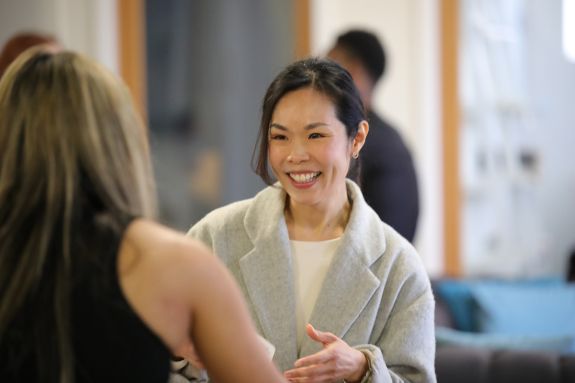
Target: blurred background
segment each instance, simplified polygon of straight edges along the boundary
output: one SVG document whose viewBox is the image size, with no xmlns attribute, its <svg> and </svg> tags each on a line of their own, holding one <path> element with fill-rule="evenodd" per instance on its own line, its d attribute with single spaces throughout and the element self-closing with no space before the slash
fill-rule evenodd
<svg viewBox="0 0 575 383">
<path fill-rule="evenodd" d="M 524 277 L 553 276 L 566 274 L 567 261 L 575 246 L 575 0 L 247 0 L 0 0 L 0 45 L 22 30 L 52 34 L 66 47 L 93 56 L 126 80 L 148 124 L 159 192 L 162 222 L 184 231 L 214 207 L 252 196 L 265 185 L 251 171 L 250 162 L 257 134 L 261 101 L 268 82 L 290 61 L 310 55 L 325 55 L 339 33 L 352 27 L 374 31 L 386 46 L 389 62 L 386 77 L 377 89 L 375 107 L 399 128 L 414 157 L 420 186 L 421 211 L 415 242 L 430 275 Z"/>
</svg>

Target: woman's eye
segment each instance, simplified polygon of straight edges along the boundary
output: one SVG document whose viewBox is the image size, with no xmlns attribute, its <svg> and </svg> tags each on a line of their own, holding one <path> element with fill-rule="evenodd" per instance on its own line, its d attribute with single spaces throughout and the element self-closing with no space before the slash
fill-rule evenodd
<svg viewBox="0 0 575 383">
<path fill-rule="evenodd" d="M 311 139 L 321 138 L 323 136 L 319 133 L 311 133 L 309 136 L 310 140 Z"/>
<path fill-rule="evenodd" d="M 286 136 L 285 135 L 277 134 L 274 134 L 270 135 L 270 140 L 285 140 L 286 138 Z"/>
</svg>

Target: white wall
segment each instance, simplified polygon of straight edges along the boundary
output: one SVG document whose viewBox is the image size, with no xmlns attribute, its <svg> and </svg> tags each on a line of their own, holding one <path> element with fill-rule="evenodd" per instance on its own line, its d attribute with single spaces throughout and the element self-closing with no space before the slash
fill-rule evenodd
<svg viewBox="0 0 575 383">
<path fill-rule="evenodd" d="M 566 275 L 568 254 L 575 249 L 575 153 L 575 110 L 572 103 L 575 98 L 575 63 L 569 61 L 562 53 L 561 1 L 542 2 L 538 0 L 527 0 L 511 2 L 464 0 L 462 6 L 460 93 L 462 104 L 461 149 L 460 156 L 463 192 L 462 205 L 462 261 L 466 275 L 486 275 L 510 278 Z M 528 154 L 533 161 L 522 161 Z"/>
<path fill-rule="evenodd" d="M 376 91 L 374 103 L 375 109 L 381 112 L 400 129 L 405 140 L 412 150 L 416 164 L 420 188 L 421 213 L 416 236 L 416 246 L 430 274 L 437 275 L 443 271 L 441 145 L 439 92 L 438 35 L 438 5 L 436 0 L 312 0 L 311 30 L 312 54 L 325 55 L 339 33 L 351 27 L 358 27 L 372 30 L 384 42 L 389 59 L 389 64 L 385 78 Z"/>
<path fill-rule="evenodd" d="M 23 31 L 34 31 L 53 35 L 67 48 L 81 52 L 95 58 L 116 72 L 118 72 L 116 0 L 1 0 L 0 5 L 0 47 L 14 34 Z"/>
<path fill-rule="evenodd" d="M 526 8 L 526 23 L 529 27 L 530 37 L 527 44 L 528 58 L 527 71 L 529 95 L 532 104 L 533 120 L 533 139 L 539 152 L 539 174 L 537 191 L 538 209 L 541 213 L 541 226 L 547 239 L 542 250 L 540 263 L 547 274 L 565 274 L 568 253 L 575 250 L 575 111 L 574 105 L 575 95 L 575 62 L 568 60 L 562 49 L 561 1 L 544 2 L 535 0 L 528 0 Z"/>
</svg>

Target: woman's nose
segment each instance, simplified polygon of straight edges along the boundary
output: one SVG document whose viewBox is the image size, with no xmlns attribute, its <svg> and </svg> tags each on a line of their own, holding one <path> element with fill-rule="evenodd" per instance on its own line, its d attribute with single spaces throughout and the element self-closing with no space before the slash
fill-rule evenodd
<svg viewBox="0 0 575 383">
<path fill-rule="evenodd" d="M 294 143 L 291 147 L 287 159 L 290 162 L 295 163 L 299 163 L 308 159 L 309 159 L 309 155 L 308 154 L 307 149 L 304 144 L 298 143 Z"/>
</svg>

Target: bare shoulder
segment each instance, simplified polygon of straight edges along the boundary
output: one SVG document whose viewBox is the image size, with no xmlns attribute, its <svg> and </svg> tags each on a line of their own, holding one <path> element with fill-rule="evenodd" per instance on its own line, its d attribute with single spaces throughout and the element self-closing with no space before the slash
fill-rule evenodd
<svg viewBox="0 0 575 383">
<path fill-rule="evenodd" d="M 169 228 L 153 221 L 144 219 L 137 219 L 129 226 L 124 238 L 126 245 L 130 247 L 137 252 L 153 259 L 157 258 L 157 262 L 168 261 L 173 262 L 179 259 L 183 261 L 192 258 L 201 258 L 211 254 L 207 247 L 200 242 L 190 238 L 184 234 Z"/>
<path fill-rule="evenodd" d="M 137 274 L 146 278 L 151 282 L 178 289 L 186 288 L 188 284 L 192 282 L 194 276 L 213 265 L 215 258 L 207 247 L 200 242 L 190 238 L 181 233 L 150 220 L 137 219 L 127 229 L 120 251 L 119 270 L 121 276 L 129 277 L 130 275 Z"/>
<path fill-rule="evenodd" d="M 118 270 L 121 287 L 128 301 L 141 318 L 173 351 L 178 349 L 187 338 L 190 327 L 191 314 L 197 302 L 204 275 L 219 267 L 213 265 L 216 259 L 204 245 L 176 231 L 149 220 L 138 219 L 130 224 L 124 236 L 118 258 Z"/>
</svg>

